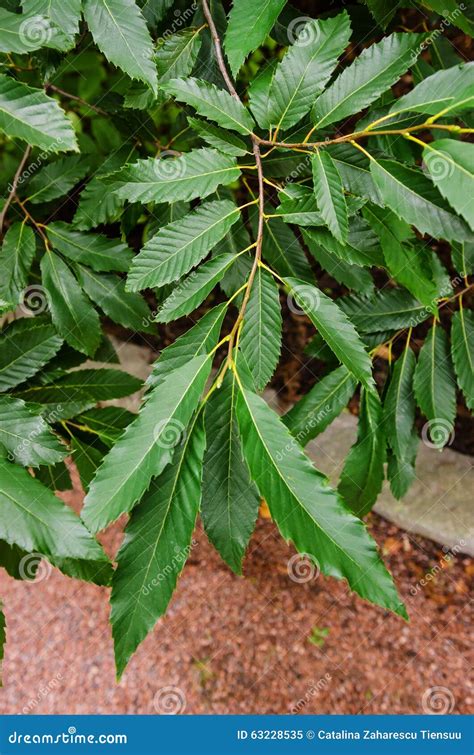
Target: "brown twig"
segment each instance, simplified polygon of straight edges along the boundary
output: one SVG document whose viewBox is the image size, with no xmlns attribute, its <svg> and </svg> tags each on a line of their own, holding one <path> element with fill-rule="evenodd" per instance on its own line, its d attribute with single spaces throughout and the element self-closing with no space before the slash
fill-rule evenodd
<svg viewBox="0 0 474 755">
<path fill-rule="evenodd" d="M 27 161 L 32 147 L 27 146 L 14 176 L 10 191 L 5 203 L 0 214 L 0 235 L 2 234 L 4 221 L 9 207 L 16 193 L 22 172 Z"/>
<path fill-rule="evenodd" d="M 242 323 L 250 296 L 253 284 L 262 256 L 262 247 L 264 227 L 264 180 L 260 147 L 261 140 L 255 134 L 251 135 L 257 171 L 259 188 L 258 209 L 258 225 L 255 255 L 245 291 L 238 315 L 231 332 L 229 340 L 227 361 L 230 365 L 236 336 Z M 207 0 L 202 0 L 203 11 L 210 30 L 214 45 L 216 56 L 217 64 L 231 96 L 241 101 L 227 70 L 222 50 L 220 38 L 209 8 Z"/>
<path fill-rule="evenodd" d="M 404 129 L 390 129 L 373 131 L 369 130 L 355 132 L 330 139 L 314 142 L 303 142 L 293 143 L 268 140 L 255 137 L 260 145 L 267 146 L 274 148 L 277 147 L 296 150 L 307 149 L 311 151 L 318 148 L 354 140 L 354 139 L 380 135 L 402 135 L 417 131 L 435 128 L 442 130 L 453 131 L 458 131 L 460 127 L 440 124 L 441 125 L 423 123 Z"/>
<path fill-rule="evenodd" d="M 76 101 L 80 104 L 91 109 L 101 115 L 108 116 L 108 113 L 97 106 L 90 103 L 80 97 L 67 92 L 54 85 L 48 82 L 45 86 L 46 89 L 50 89 L 59 94 L 72 100 Z"/>
</svg>

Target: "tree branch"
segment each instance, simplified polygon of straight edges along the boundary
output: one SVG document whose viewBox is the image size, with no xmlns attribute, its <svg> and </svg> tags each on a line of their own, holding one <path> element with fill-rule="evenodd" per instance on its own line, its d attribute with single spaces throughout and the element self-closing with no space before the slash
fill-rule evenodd
<svg viewBox="0 0 474 755">
<path fill-rule="evenodd" d="M 10 192 L 0 214 L 0 235 L 2 234 L 4 221 L 9 207 L 16 193 L 22 172 L 27 161 L 32 148 L 28 145 L 19 164 L 12 183 Z"/>
<path fill-rule="evenodd" d="M 231 332 L 229 340 L 227 363 L 232 364 L 232 353 L 236 337 L 243 320 L 250 296 L 252 287 L 262 256 L 262 247 L 264 227 L 264 180 L 260 147 L 261 139 L 252 133 L 251 137 L 256 164 L 259 188 L 258 207 L 258 226 L 256 242 L 256 250 L 252 267 L 238 315 Z M 210 30 L 214 45 L 218 66 L 231 96 L 241 101 L 227 70 L 222 49 L 220 38 L 209 8 L 207 0 L 202 0 L 203 11 Z"/>
</svg>

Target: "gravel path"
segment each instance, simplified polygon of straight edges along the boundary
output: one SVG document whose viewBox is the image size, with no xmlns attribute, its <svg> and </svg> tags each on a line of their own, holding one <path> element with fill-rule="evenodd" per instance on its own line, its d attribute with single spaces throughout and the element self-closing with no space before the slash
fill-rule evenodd
<svg viewBox="0 0 474 755">
<path fill-rule="evenodd" d="M 246 578 L 235 577 L 221 562 L 200 531 L 168 613 L 136 653 L 119 685 L 115 683 L 111 635 L 108 619 L 107 590 L 68 579 L 55 570 L 38 584 L 17 583 L 2 573 L 0 592 L 7 612 L 9 641 L 4 666 L 4 688 L 0 692 L 0 713 L 84 714 L 89 713 L 115 714 L 179 712 L 190 713 L 418 713 L 432 709 L 465 713 L 473 710 L 474 694 L 469 682 L 472 665 L 471 616 L 468 599 L 469 581 L 474 571 L 471 559 L 460 555 L 451 557 L 431 542 L 404 533 L 373 514 L 370 525 L 409 609 L 410 624 L 349 594 L 343 583 L 319 576 L 301 584 L 288 576 L 288 561 L 294 552 L 282 541 L 270 520 L 260 520 L 245 565 Z M 107 535 L 106 546 L 113 551 L 121 540 L 118 527 Z M 76 491 L 63 496 L 77 509 L 82 495 Z M 427 573 L 434 568 L 435 578 L 426 580 Z"/>
</svg>

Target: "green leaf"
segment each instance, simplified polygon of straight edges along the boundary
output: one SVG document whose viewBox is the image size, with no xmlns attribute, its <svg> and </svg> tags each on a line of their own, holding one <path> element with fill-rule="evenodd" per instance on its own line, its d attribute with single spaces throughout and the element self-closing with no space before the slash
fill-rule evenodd
<svg viewBox="0 0 474 755">
<path fill-rule="evenodd" d="M 35 470 L 35 478 L 39 479 L 44 484 L 54 491 L 59 491 L 72 490 L 73 486 L 68 469 L 65 463 L 62 461 L 51 466 L 41 466 Z"/>
<path fill-rule="evenodd" d="M 23 559 L 28 556 L 27 552 L 15 545 L 11 545 L 3 541 L 0 541 L 0 566 L 4 568 L 8 575 L 17 580 L 32 580 L 36 577 L 37 569 L 40 564 L 40 559 L 31 559 L 27 564 L 27 570 L 24 569 L 24 564 Z"/>
<path fill-rule="evenodd" d="M 386 437 L 389 445 L 398 459 L 405 459 L 409 450 L 415 416 L 415 403 L 413 391 L 413 381 L 416 363 L 416 358 L 412 349 L 407 346 L 395 363 L 384 401 L 383 420 Z"/>
<path fill-rule="evenodd" d="M 217 201 L 205 203 L 183 218 L 162 228 L 145 245 L 140 252 L 133 260 L 127 280 L 127 290 L 136 291 L 149 287 L 161 286 L 180 278 L 201 262 L 209 252 L 227 233 L 240 216 L 240 211 L 232 201 Z"/>
<path fill-rule="evenodd" d="M 52 325 L 43 325 L 39 327 L 33 327 L 20 333 L 4 334 L 0 335 L 0 391 L 4 391 L 9 388 L 13 388 L 31 377 L 53 358 L 59 350 L 63 342 Z"/>
<path fill-rule="evenodd" d="M 260 267 L 256 273 L 244 318 L 240 342 L 240 348 L 250 367 L 257 390 L 263 390 L 271 378 L 277 366 L 281 350 L 282 322 L 279 294 L 278 288 L 270 275 Z"/>
<path fill-rule="evenodd" d="M 9 76 L 0 73 L 0 131 L 8 136 L 22 139 L 30 144 L 46 151 L 58 152 L 70 150 L 77 150 L 76 138 L 70 121 L 54 99 L 47 96 L 42 89 L 35 89 L 13 79 Z"/>
<path fill-rule="evenodd" d="M 74 348 L 92 357 L 97 349 L 100 339 L 100 321 L 97 313 L 83 292 L 76 279 L 65 262 L 57 255 L 49 251 L 42 257 L 41 264 L 42 282 L 46 292 L 53 321 L 58 331 L 67 342 Z"/>
<path fill-rule="evenodd" d="M 0 296 L 13 303 L 19 302 L 21 293 L 25 290 L 28 280 L 28 276 L 35 253 L 36 245 L 34 231 L 24 223 L 13 222 L 5 235 L 0 253 L 0 267 L 2 271 L 0 286 Z"/>
<path fill-rule="evenodd" d="M 8 395 L 0 397 L 0 444 L 8 453 L 9 457 L 17 463 L 26 466 L 37 467 L 42 464 L 53 465 L 60 461 L 67 455 L 67 451 L 59 442 L 42 417 L 34 413 L 20 400 Z"/>
<path fill-rule="evenodd" d="M 203 120 L 191 117 L 188 117 L 188 125 L 210 146 L 226 154 L 237 157 L 246 155 L 249 151 L 245 142 L 236 135 Z"/>
<path fill-rule="evenodd" d="M 386 460 L 386 442 L 383 429 L 383 410 L 378 394 L 374 392 L 368 393 L 363 390 L 361 396 L 357 441 L 352 447 L 346 460 L 341 475 L 338 490 L 357 516 L 362 517 L 370 511 L 375 502 L 382 487 L 384 476 L 384 464 Z"/>
<path fill-rule="evenodd" d="M 466 142 L 462 142 L 451 139 L 440 139 L 427 145 L 423 151 L 423 158 L 429 172 L 430 176 L 442 195 L 449 203 L 454 210 L 466 220 L 470 227 L 474 230 L 474 145 Z"/>
<path fill-rule="evenodd" d="M 363 383 L 369 390 L 373 389 L 374 383 L 372 375 L 372 363 L 356 330 L 351 322 L 337 304 L 316 287 L 299 280 L 287 277 L 284 282 L 289 286 L 291 295 L 295 298 L 296 303 L 309 318 L 333 352 L 354 376 L 357 380 Z"/>
<path fill-rule="evenodd" d="M 370 271 L 362 269 L 357 265 L 345 262 L 316 242 L 305 233 L 305 239 L 313 257 L 330 276 L 348 288 L 364 295 L 369 295 L 373 293 L 374 289 L 374 283 Z"/>
<path fill-rule="evenodd" d="M 118 678 L 122 674 L 131 655 L 153 627 L 159 617 L 164 614 L 192 546 L 192 536 L 201 499 L 202 461 L 206 442 L 202 422 L 199 418 L 193 425 L 181 448 L 177 452 L 172 463 L 152 485 L 140 503 L 133 512 L 126 530 L 126 539 L 118 555 L 118 567 L 114 576 L 111 600 L 112 610 L 111 616 Z"/>
<path fill-rule="evenodd" d="M 451 342 L 451 352 L 458 383 L 464 395 L 468 408 L 474 410 L 474 313 L 461 307 L 459 311 L 454 314 L 452 323 Z"/>
<path fill-rule="evenodd" d="M 42 414 L 56 421 L 66 416 L 70 417 L 77 413 L 93 406 L 98 402 L 127 396 L 141 389 L 142 382 L 137 378 L 121 370 L 103 368 L 99 369 L 83 369 L 70 372 L 48 384 L 31 386 L 14 394 L 25 401 L 41 405 Z"/>
<path fill-rule="evenodd" d="M 27 470 L 0 458 L 0 497 L 3 513 L 0 523 L 0 537 L 8 543 L 17 545 L 28 552 L 34 551 L 49 558 L 79 559 L 100 564 L 109 564 L 108 559 L 98 542 L 94 539 L 76 514 L 66 506 L 51 491 L 30 475 Z"/>
<path fill-rule="evenodd" d="M 178 200 L 189 201 L 198 197 L 204 198 L 215 191 L 218 186 L 231 183 L 239 178 L 240 174 L 235 158 L 207 148 L 193 150 L 179 157 L 141 160 L 104 179 L 105 183 L 111 183 L 115 192 L 120 198 L 135 202 L 174 202 Z"/>
<path fill-rule="evenodd" d="M 319 149 L 311 158 L 314 187 L 314 193 L 317 201 L 319 212 L 333 234 L 341 243 L 347 242 L 348 233 L 348 212 L 341 178 L 334 162 L 328 152 Z"/>
<path fill-rule="evenodd" d="M 164 39 L 156 51 L 155 56 L 156 65 L 158 73 L 160 86 L 161 85 L 175 78 L 190 76 L 196 62 L 201 47 L 200 30 L 198 29 L 189 28 L 178 32 Z"/>
<path fill-rule="evenodd" d="M 62 0 L 21 0 L 24 12 L 31 15 L 35 14 L 43 16 L 50 22 L 54 31 L 44 44 L 62 50 L 70 50 L 74 45 L 74 37 L 79 31 L 79 23 L 81 18 L 82 4 L 82 0 L 70 0 L 66 3 Z"/>
<path fill-rule="evenodd" d="M 429 435 L 436 444 L 440 435 L 444 436 L 442 446 L 446 443 L 452 431 L 456 414 L 456 384 L 450 354 L 448 341 L 445 331 L 434 323 L 420 351 L 414 379 L 414 390 L 417 403 L 423 413 L 429 421 L 428 425 Z"/>
<path fill-rule="evenodd" d="M 102 462 L 104 455 L 102 451 L 94 447 L 83 442 L 79 438 L 75 437 L 71 440 L 72 456 L 78 471 L 82 488 L 86 492 L 89 490 L 90 484 Z"/>
<path fill-rule="evenodd" d="M 46 230 L 52 246 L 72 261 L 88 265 L 99 272 L 118 271 L 127 272 L 133 259 L 133 254 L 127 245 L 116 239 L 110 239 L 102 235 L 77 231 L 66 223 L 58 221 L 49 224 Z"/>
<path fill-rule="evenodd" d="M 84 16 L 97 47 L 101 50 L 109 61 L 121 69 L 133 79 L 137 79 L 148 84 L 153 91 L 157 91 L 157 73 L 154 58 L 153 44 L 147 28 L 145 20 L 134 0 L 84 0 Z"/>
<path fill-rule="evenodd" d="M 380 250 L 380 245 L 378 240 L 374 233 L 375 247 L 372 243 L 372 238 L 369 233 L 365 233 L 363 227 L 358 224 L 362 219 L 356 218 L 357 226 L 351 226 L 349 233 L 349 243 L 341 244 L 326 228 L 313 228 L 303 230 L 302 234 L 312 254 L 314 255 L 314 246 L 321 246 L 329 252 L 345 262 L 351 264 L 368 267 L 379 266 L 383 266 L 384 260 Z M 357 243 L 357 247 L 353 245 Z"/>
<path fill-rule="evenodd" d="M 81 16 L 81 12 L 82 0 L 70 0 L 66 3 L 61 0 L 21 0 L 22 6 L 25 12 L 30 14 L 34 13 L 47 16 L 55 26 L 59 28 L 66 36 L 73 36 L 79 32 L 79 24 Z"/>
<path fill-rule="evenodd" d="M 391 160 L 371 160 L 371 172 L 378 189 L 386 205 L 391 209 L 401 218 L 416 227 L 421 233 L 428 234 L 436 238 L 442 238 L 455 241 L 472 240 L 473 235 L 466 223 L 451 212 L 435 186 L 419 169 L 409 167 Z"/>
<path fill-rule="evenodd" d="M 314 468 L 292 435 L 262 398 L 247 390 L 242 390 L 238 397 L 237 414 L 244 452 L 250 471 L 269 507 L 271 513 L 284 539 L 293 541 L 297 550 L 315 560 L 323 573 L 334 577 L 347 579 L 349 586 L 362 597 L 406 617 L 406 613 L 390 577 L 378 555 L 375 544 L 368 534 L 363 523 L 350 513 L 337 493 L 329 487 L 325 477 Z"/>
<path fill-rule="evenodd" d="M 403 457 L 398 457 L 389 451 L 387 469 L 387 477 L 390 482 L 390 489 L 395 498 L 399 500 L 404 497 L 416 477 L 416 460 L 418 451 L 419 439 L 415 429 L 413 430 L 410 439 L 409 445 L 406 450 Z"/>
<path fill-rule="evenodd" d="M 34 204 L 38 204 L 65 196 L 77 183 L 85 177 L 90 168 L 89 162 L 79 155 L 73 155 L 58 159 L 48 164 L 35 174 L 27 186 L 28 201 Z"/>
<path fill-rule="evenodd" d="M 195 270 L 177 286 L 171 294 L 163 303 L 156 316 L 155 321 L 165 323 L 189 314 L 200 305 L 221 279 L 236 259 L 236 255 L 228 254 L 221 254 L 205 263 Z"/>
<path fill-rule="evenodd" d="M 266 222 L 263 239 L 262 252 L 264 258 L 280 276 L 291 276 L 309 282 L 314 281 L 314 275 L 299 241 L 292 230 L 283 222 L 281 218 L 275 217 Z"/>
<path fill-rule="evenodd" d="M 375 184 L 370 171 L 369 159 L 359 150 L 355 149 L 350 144 L 341 143 L 327 148 L 335 163 L 339 173 L 342 179 L 345 190 L 357 196 L 366 198 L 379 206 L 383 206 L 380 194 Z"/>
<path fill-rule="evenodd" d="M 259 126 L 263 129 L 269 129 L 271 125 L 269 117 L 269 92 L 273 76 L 277 66 L 278 60 L 272 59 L 265 64 L 259 71 L 258 76 L 255 76 L 250 83 L 248 89 L 249 106 L 252 113 Z"/>
<path fill-rule="evenodd" d="M 234 0 L 232 9 L 229 15 L 229 20 L 224 45 L 231 72 L 236 76 L 246 57 L 263 43 L 270 32 L 285 4 L 285 0 L 260 0 L 257 6 L 252 0 Z"/>
<path fill-rule="evenodd" d="M 309 20 L 300 30 L 294 42 L 275 71 L 269 92 L 268 119 L 278 130 L 285 130 L 296 124 L 310 109 L 316 96 L 323 91 L 337 63 L 338 58 L 348 45 L 350 37 L 350 18 L 345 10 L 340 15 L 324 20 Z"/>
<path fill-rule="evenodd" d="M 80 281 L 87 295 L 110 319 L 126 328 L 140 332 L 155 332 L 151 323 L 152 317 L 151 311 L 143 298 L 138 294 L 128 292 L 125 288 L 125 283 L 120 277 L 109 274 L 98 274 L 85 267 L 79 270 Z"/>
<path fill-rule="evenodd" d="M 395 114 L 411 111 L 419 112 L 428 115 L 436 115 L 441 112 L 453 115 L 473 108 L 474 104 L 474 62 L 460 64 L 446 70 L 439 71 L 421 81 L 413 90 L 396 100 L 389 111 Z"/>
<path fill-rule="evenodd" d="M 435 309 L 438 295 L 437 287 L 431 276 L 431 271 L 427 270 L 426 260 L 416 250 L 405 245 L 402 243 L 413 236 L 410 227 L 387 208 L 383 209 L 373 205 L 366 205 L 363 210 L 363 214 L 379 237 L 385 260 L 389 273 L 400 284 L 404 286 L 422 303 L 431 310 Z"/>
<path fill-rule="evenodd" d="M 0 53 L 12 53 L 25 54 L 36 50 L 49 44 L 54 34 L 54 27 L 45 15 L 35 12 L 26 12 L 22 14 L 12 13 L 0 7 Z"/>
<path fill-rule="evenodd" d="M 73 221 L 74 228 L 78 230 L 88 230 L 99 225 L 113 222 L 117 220 L 121 213 L 125 200 L 122 200 L 113 193 L 113 185 L 106 187 L 102 181 L 104 177 L 116 171 L 129 161 L 134 154 L 135 150 L 125 147 L 117 151 L 112 152 L 102 163 L 80 195 L 79 202 Z"/>
<path fill-rule="evenodd" d="M 300 445 L 304 446 L 307 442 L 321 433 L 345 408 L 355 391 L 357 384 L 353 377 L 344 366 L 340 366 L 319 380 L 303 398 L 298 401 L 283 417 L 283 421 Z"/>
<path fill-rule="evenodd" d="M 470 4 L 467 6 L 463 3 L 458 4 L 457 0 L 427 0 L 426 4 L 429 8 L 442 15 L 446 20 L 446 26 L 449 27 L 451 23 L 459 29 L 463 30 L 467 35 L 474 36 L 474 19 L 472 5 Z M 468 11 L 464 13 L 461 11 Z"/>
<path fill-rule="evenodd" d="M 247 135 L 251 133 L 254 127 L 254 122 L 247 108 L 237 99 L 233 97 L 226 91 L 209 82 L 190 77 L 186 79 L 174 79 L 164 85 L 164 90 L 168 95 L 172 95 L 177 100 L 193 107 L 198 114 L 216 122 L 220 126 L 226 129 L 234 130 L 242 134 Z"/>
<path fill-rule="evenodd" d="M 206 532 L 211 542 L 225 561 L 235 573 L 242 574 L 242 561 L 257 519 L 260 500 L 257 489 L 250 479 L 248 469 L 243 457 L 236 416 L 236 405 L 238 388 L 234 376 L 227 372 L 220 389 L 214 392 L 206 405 L 205 418 L 207 445 L 204 462 L 201 517 Z"/>
<path fill-rule="evenodd" d="M 385 30 L 395 14 L 398 8 L 402 4 L 402 0 L 364 0 L 372 15 L 378 24 Z"/>
<path fill-rule="evenodd" d="M 414 327 L 430 317 L 431 311 L 418 302 L 407 290 L 394 288 L 378 291 L 374 296 L 368 297 L 349 296 L 339 299 L 338 303 L 359 331 L 363 333 L 368 333 Z"/>
<path fill-rule="evenodd" d="M 210 372 L 211 362 L 208 356 L 201 356 L 188 361 L 186 365 L 170 373 L 165 380 L 152 391 L 137 417 L 128 427 L 104 460 L 93 481 L 85 501 L 83 517 L 89 528 L 95 532 L 104 528 L 125 512 L 130 511 L 148 487 L 152 477 L 159 475 L 172 459 L 175 448 L 179 443 L 199 400 Z"/>
<path fill-rule="evenodd" d="M 134 419 L 135 415 L 127 410 L 119 407 L 109 406 L 98 409 L 92 409 L 79 415 L 76 419 L 84 433 L 90 433 L 108 447 L 113 446 L 130 422 Z"/>
<path fill-rule="evenodd" d="M 317 100 L 313 108 L 313 119 L 318 129 L 341 120 L 368 106 L 391 87 L 414 62 L 421 51 L 420 44 L 425 36 L 419 34 L 397 33 L 389 36 L 363 50 L 357 59 L 342 72 Z"/>
<path fill-rule="evenodd" d="M 474 243 L 464 242 L 459 243 L 453 243 L 451 247 L 452 262 L 456 270 L 464 277 L 474 274 Z"/>
<path fill-rule="evenodd" d="M 147 381 L 147 386 L 154 387 L 161 385 L 166 377 L 172 372 L 183 367 L 191 360 L 203 354 L 209 354 L 217 343 L 226 310 L 226 304 L 222 303 L 210 310 L 191 328 L 180 336 L 171 344 L 164 349 L 153 366 L 152 372 Z"/>
</svg>

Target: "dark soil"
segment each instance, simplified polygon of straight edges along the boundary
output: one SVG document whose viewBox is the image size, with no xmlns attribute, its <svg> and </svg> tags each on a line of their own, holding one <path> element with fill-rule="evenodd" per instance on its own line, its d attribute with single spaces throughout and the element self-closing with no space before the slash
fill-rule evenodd
<svg viewBox="0 0 474 755">
<path fill-rule="evenodd" d="M 472 614 L 468 600 L 469 582 L 474 572 L 472 561 L 460 555 L 450 558 L 434 543 L 407 534 L 373 514 L 369 524 L 409 610 L 410 624 L 351 595 L 344 583 L 321 576 L 301 585 L 288 577 L 288 560 L 292 554 L 268 519 L 260 520 L 245 564 L 245 579 L 234 576 L 214 552 L 199 528 L 193 550 L 167 614 L 135 654 L 120 684 L 115 683 L 111 634 L 108 622 L 107 590 L 68 579 L 55 570 L 38 584 L 20 583 L 1 575 L 1 593 L 8 621 L 8 642 L 4 667 L 4 688 L 0 693 L 0 713 L 85 714 L 162 713 L 160 689 L 175 686 L 183 713 L 288 713 L 296 710 L 306 713 L 421 713 L 435 698 L 431 688 L 442 687 L 441 701 L 456 713 L 473 712 L 474 694 L 469 680 L 472 667 Z M 121 538 L 118 526 L 106 535 L 106 546 L 114 552 Z M 77 490 L 64 496 L 77 508 L 83 495 Z M 423 587 L 418 583 L 436 566 L 436 576 Z"/>
</svg>

